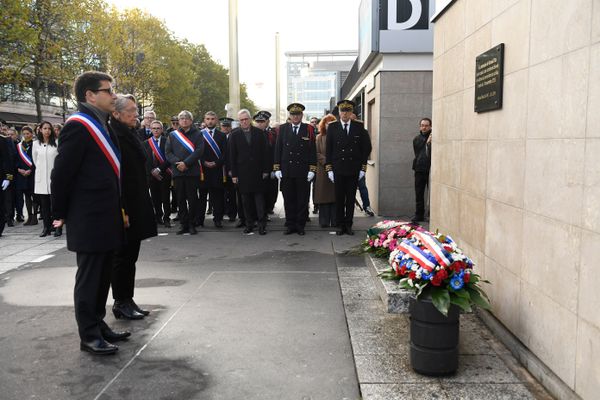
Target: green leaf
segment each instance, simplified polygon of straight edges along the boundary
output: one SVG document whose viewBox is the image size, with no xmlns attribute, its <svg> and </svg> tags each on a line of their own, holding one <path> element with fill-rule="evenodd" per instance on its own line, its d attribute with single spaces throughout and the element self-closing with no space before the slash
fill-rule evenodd
<svg viewBox="0 0 600 400">
<path fill-rule="evenodd" d="M 451 296 L 451 303 L 456 305 L 466 312 L 470 312 L 472 311 L 471 307 L 471 303 L 469 299 L 462 297 Z"/>
<path fill-rule="evenodd" d="M 479 290 L 475 290 L 475 289 L 470 288 L 466 290 L 468 290 L 471 298 L 471 302 L 484 309 L 491 309 L 491 307 L 487 300 L 480 294 Z"/>
<path fill-rule="evenodd" d="M 468 291 L 463 288 L 457 291 L 455 291 L 452 293 L 458 297 L 463 298 L 470 300 L 470 296 Z"/>
<path fill-rule="evenodd" d="M 447 316 L 450 303 L 450 296 L 447 290 L 437 287 L 431 289 L 431 293 L 432 301 L 435 307 L 445 316 Z"/>
</svg>

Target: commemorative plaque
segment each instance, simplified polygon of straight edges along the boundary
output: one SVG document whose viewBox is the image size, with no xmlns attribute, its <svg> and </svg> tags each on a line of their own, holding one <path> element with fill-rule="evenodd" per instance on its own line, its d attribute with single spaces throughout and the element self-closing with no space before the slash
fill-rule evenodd
<svg viewBox="0 0 600 400">
<path fill-rule="evenodd" d="M 502 43 L 476 57 L 475 96 L 474 111 L 478 113 L 502 108 L 503 84 L 503 72 L 504 44 Z"/>
</svg>

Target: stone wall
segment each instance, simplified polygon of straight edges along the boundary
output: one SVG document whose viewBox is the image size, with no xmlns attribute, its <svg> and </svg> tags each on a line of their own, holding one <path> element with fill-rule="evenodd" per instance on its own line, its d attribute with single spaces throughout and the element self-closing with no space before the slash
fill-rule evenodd
<svg viewBox="0 0 600 400">
<path fill-rule="evenodd" d="M 434 137 L 432 169 L 431 226 L 449 234 L 477 261 L 479 272 L 493 283 L 489 288 L 495 316 L 572 389 L 584 399 L 596 398 L 600 389 L 600 267 L 600 95 L 600 0 L 456 0 L 435 23 L 433 90 Z M 503 109 L 478 114 L 474 112 L 475 57 L 500 43 L 505 43 Z"/>
</svg>

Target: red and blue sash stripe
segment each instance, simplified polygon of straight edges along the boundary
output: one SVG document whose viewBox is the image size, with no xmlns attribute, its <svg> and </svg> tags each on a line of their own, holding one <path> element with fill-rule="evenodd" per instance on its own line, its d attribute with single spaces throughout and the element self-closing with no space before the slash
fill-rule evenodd
<svg viewBox="0 0 600 400">
<path fill-rule="evenodd" d="M 178 140 L 191 154 L 195 151 L 195 146 L 191 141 L 191 140 L 178 130 L 175 130 L 171 132 L 171 136 Z"/>
<path fill-rule="evenodd" d="M 202 132 L 205 140 L 208 144 L 212 150 L 215 155 L 220 159 L 222 154 L 220 149 L 218 145 L 214 139 L 207 130 L 203 130 Z"/>
<path fill-rule="evenodd" d="M 165 162 L 165 157 L 162 153 L 159 146 L 158 146 L 153 138 L 150 138 L 146 141 L 148 142 L 155 157 L 161 164 Z M 169 168 L 167 168 L 167 172 L 172 175 L 172 170 Z"/>
<path fill-rule="evenodd" d="M 32 168 L 33 164 L 32 160 L 27 153 L 23 147 L 23 143 L 21 143 L 17 145 L 17 150 L 20 157 L 25 164 L 30 168 Z"/>
<path fill-rule="evenodd" d="M 414 245 L 405 239 L 400 245 L 401 251 L 405 253 L 410 255 L 422 268 L 429 272 L 435 271 L 435 263 L 431 260 L 427 256 L 419 247 Z"/>
<path fill-rule="evenodd" d="M 66 124 L 72 121 L 78 122 L 84 126 L 88 131 L 106 158 L 116 175 L 118 179 L 120 179 L 121 157 L 119 150 L 110 137 L 110 136 L 103 126 L 90 116 L 81 112 L 79 112 L 72 115 L 67 119 Z"/>
<path fill-rule="evenodd" d="M 431 253 L 442 267 L 447 267 L 452 264 L 454 260 L 450 253 L 446 251 L 438 241 L 432 236 L 426 233 L 422 232 L 415 231 L 412 235 L 416 236 Z"/>
</svg>

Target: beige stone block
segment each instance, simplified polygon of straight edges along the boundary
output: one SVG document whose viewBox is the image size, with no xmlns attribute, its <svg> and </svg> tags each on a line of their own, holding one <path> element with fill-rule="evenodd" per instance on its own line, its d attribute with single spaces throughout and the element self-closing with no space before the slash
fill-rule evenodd
<svg viewBox="0 0 600 400">
<path fill-rule="evenodd" d="M 585 94 L 585 90 L 589 85 L 589 75 L 590 53 L 589 46 L 582 49 L 569 53 L 563 57 L 560 100 L 561 108 L 560 120 L 561 122 L 561 138 L 582 138 L 586 136 L 582 126 L 582 119 L 587 113 L 587 106 L 588 100 Z"/>
<path fill-rule="evenodd" d="M 474 110 L 474 87 L 471 88 L 465 89 L 463 93 L 463 128 L 462 137 L 466 140 L 485 140 L 488 138 L 489 126 L 489 116 L 495 113 L 476 113 Z"/>
<path fill-rule="evenodd" d="M 581 229 L 546 217 L 528 213 L 524 217 L 523 244 L 525 249 L 523 266 L 521 270 L 521 278 L 573 313 L 577 313 L 580 260 L 579 254 L 581 241 Z"/>
<path fill-rule="evenodd" d="M 575 372 L 576 347 L 573 343 L 577 333 L 577 317 L 564 307 L 543 294 L 535 287 L 522 280 L 521 282 L 520 297 L 519 329 L 516 334 L 526 346 L 535 354 L 570 387 L 574 387 Z"/>
<path fill-rule="evenodd" d="M 523 262 L 523 223 L 524 217 L 522 209 L 511 206 L 488 199 L 486 209 L 485 254 L 498 264 L 519 278 L 521 275 L 521 269 Z"/>
<path fill-rule="evenodd" d="M 579 308 L 578 313 L 580 317 L 585 319 L 590 323 L 600 328 L 600 290 L 597 289 L 600 287 L 600 276 L 598 272 L 598 258 L 600 255 L 600 234 L 583 231 L 582 236 L 581 245 L 579 281 Z"/>
<path fill-rule="evenodd" d="M 530 0 L 521 0 L 493 20 L 492 27 L 492 33 L 491 40 L 493 47 L 501 43 L 505 43 L 504 70 L 505 74 L 509 74 L 513 72 L 527 67 L 529 63 L 529 41 L 530 19 Z"/>
<path fill-rule="evenodd" d="M 585 139 L 579 139 L 565 140 L 555 139 L 545 140 L 527 140 L 526 149 L 524 206 L 526 210 L 570 224 L 581 226 L 582 216 L 584 168 L 584 161 Z"/>
<path fill-rule="evenodd" d="M 485 227 L 486 199 L 473 196 L 465 192 L 460 192 L 460 237 L 473 247 L 481 251 L 484 251 L 485 245 Z"/>
<path fill-rule="evenodd" d="M 435 179 L 432 169 L 430 177 L 431 177 L 430 184 L 431 184 L 430 197 L 430 227 L 436 226 L 436 227 L 440 228 L 442 215 L 441 214 L 446 211 L 441 207 L 441 193 L 443 184 L 441 184 Z"/>
<path fill-rule="evenodd" d="M 592 23 L 592 35 L 591 42 L 594 43 L 600 42 L 600 0 L 593 0 Z"/>
<path fill-rule="evenodd" d="M 452 5 L 446 12 L 442 19 L 445 19 L 448 26 L 444 31 L 444 51 L 446 52 L 460 42 L 464 41 L 465 35 L 465 7 L 466 1 L 462 0 Z M 437 23 L 435 28 L 437 30 Z"/>
<path fill-rule="evenodd" d="M 577 348 L 576 371 L 575 392 L 583 399 L 593 399 L 597 398 L 600 391 L 600 356 L 600 330 L 598 326 L 593 326 L 585 321 L 579 320 L 577 327 Z"/>
<path fill-rule="evenodd" d="M 511 139 L 524 138 L 526 135 L 528 102 L 528 93 L 526 89 L 528 85 L 529 75 L 528 70 L 526 69 L 506 75 L 504 80 L 503 105 L 501 110 L 483 114 L 489 114 L 489 138 L 492 140 Z"/>
<path fill-rule="evenodd" d="M 526 157 L 525 159 L 525 140 L 517 140 L 494 141 L 490 140 L 488 147 L 487 180 L 487 194 L 489 198 L 514 206 L 522 209 L 524 202 L 525 172 Z"/>
<path fill-rule="evenodd" d="M 462 189 L 473 194 L 478 197 L 485 197 L 486 193 L 487 169 L 487 141 L 462 141 L 461 160 L 460 183 Z"/>
<path fill-rule="evenodd" d="M 434 173 L 437 180 L 440 183 L 458 188 L 460 183 L 461 149 L 461 142 L 456 140 L 448 141 L 433 139 L 432 150 L 432 155 L 434 159 L 431 164 L 436 164 Z"/>
<path fill-rule="evenodd" d="M 438 99 L 433 101 L 432 108 L 432 122 L 433 124 L 432 131 L 434 134 L 434 139 L 440 139 L 447 140 L 448 138 L 446 134 L 447 129 L 443 122 L 444 120 L 445 109 L 444 108 L 444 99 Z"/>
<path fill-rule="evenodd" d="M 457 140 L 462 138 L 463 126 L 463 92 L 458 92 L 458 93 L 445 97 L 442 104 L 443 108 L 443 119 L 441 120 L 434 121 L 433 129 L 435 129 L 436 124 L 443 124 L 444 136 L 451 140 Z"/>
<path fill-rule="evenodd" d="M 464 78 L 464 87 L 469 88 L 474 87 L 476 65 L 475 65 L 476 57 L 480 54 L 491 48 L 491 24 L 487 24 L 465 39 L 465 45 Z"/>
<path fill-rule="evenodd" d="M 444 65 L 445 56 L 443 55 L 433 60 L 433 80 L 432 97 L 433 101 L 439 100 L 443 97 L 444 93 L 444 80 L 445 76 L 444 73 L 445 63 Z"/>
<path fill-rule="evenodd" d="M 590 41 L 592 14 L 592 0 L 573 0 L 569 1 L 559 0 L 532 0 L 530 46 L 531 64 L 535 64 L 587 45 Z"/>
<path fill-rule="evenodd" d="M 588 96 L 587 119 L 587 127 L 586 134 L 588 138 L 600 138 L 600 112 L 597 111 L 600 110 L 600 42 L 590 48 L 590 60 L 589 83 Z M 596 7 L 600 8 L 600 5 Z"/>
<path fill-rule="evenodd" d="M 519 277 L 490 258 L 486 258 L 485 264 L 486 278 L 491 284 L 481 284 L 481 286 L 489 296 L 492 308 L 492 312 L 511 332 L 518 332 L 520 329 L 519 325 L 520 303 L 520 290 L 521 286 Z"/>
<path fill-rule="evenodd" d="M 530 1 L 528 0 L 493 0 L 493 17 L 495 17 L 504 12 L 512 6 L 521 1 Z"/>
<path fill-rule="evenodd" d="M 583 201 L 583 227 L 600 234 L 600 139 L 586 139 L 585 162 L 585 175 Z"/>
<path fill-rule="evenodd" d="M 556 58 L 529 69 L 528 88 L 528 93 L 524 96 L 528 97 L 527 108 L 528 117 L 526 126 L 527 130 L 527 136 L 531 138 L 559 138 L 561 134 L 561 124 L 560 117 L 562 112 L 560 99 L 561 93 L 561 80 L 556 78 L 562 76 L 562 58 Z"/>
<path fill-rule="evenodd" d="M 443 58 L 443 77 L 444 81 L 442 90 L 444 96 L 451 95 L 463 90 L 464 80 L 465 47 L 464 42 L 461 42 L 446 52 Z"/>
<path fill-rule="evenodd" d="M 489 22 L 492 15 L 492 0 L 466 0 L 465 9 L 465 30 L 466 36 L 470 35 Z"/>
<path fill-rule="evenodd" d="M 433 227 L 433 229 L 438 228 L 443 232 L 453 237 L 459 237 L 459 212 L 455 211 L 459 209 L 459 191 L 454 188 L 447 185 L 443 184 L 439 185 L 440 190 L 439 197 L 439 205 L 434 215 L 436 215 L 435 221 L 439 221 Z M 433 208 L 431 212 L 433 213 Z"/>
</svg>

